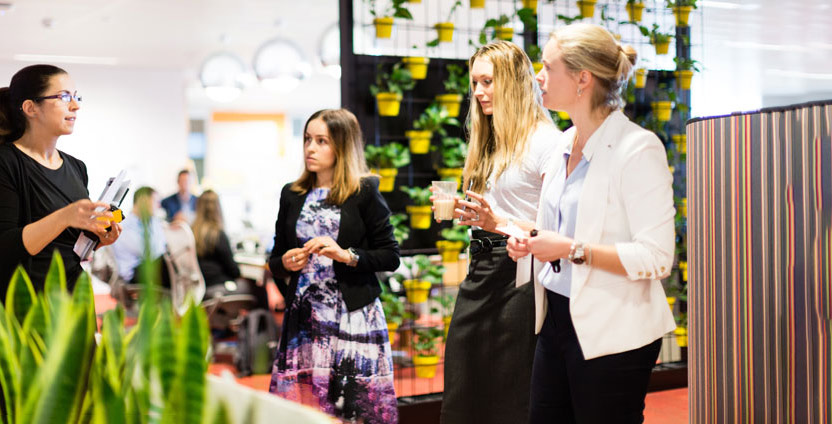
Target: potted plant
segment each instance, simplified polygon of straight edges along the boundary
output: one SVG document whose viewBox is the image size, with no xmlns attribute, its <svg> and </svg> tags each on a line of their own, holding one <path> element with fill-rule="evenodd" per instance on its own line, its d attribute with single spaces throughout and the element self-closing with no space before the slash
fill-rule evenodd
<svg viewBox="0 0 832 424">
<path fill-rule="evenodd" d="M 539 73 L 543 67 L 542 58 L 542 50 L 539 45 L 529 43 L 525 48 L 525 50 L 530 59 L 532 63 L 533 69 L 535 74 Z"/>
<path fill-rule="evenodd" d="M 409 238 L 410 232 L 410 227 L 406 224 L 408 217 L 406 214 L 400 213 L 391 214 L 390 219 L 391 226 L 393 227 L 394 237 L 399 245 L 402 245 L 403 242 Z"/>
<path fill-rule="evenodd" d="M 457 181 L 457 189 L 459 189 L 465 160 L 467 153 L 467 146 L 461 138 L 457 137 L 443 137 L 441 147 L 441 166 L 438 170 L 439 177 L 445 181 Z"/>
<path fill-rule="evenodd" d="M 400 63 L 396 63 L 389 73 L 383 72 L 383 66 L 379 64 L 376 74 L 376 84 L 370 86 L 371 94 L 376 97 L 380 116 L 398 116 L 400 108 L 400 104 L 404 90 L 410 90 L 416 85 L 409 70 L 402 68 Z"/>
<path fill-rule="evenodd" d="M 436 96 L 436 100 L 442 108 L 446 111 L 448 116 L 453 118 L 458 117 L 463 96 L 468 94 L 469 88 L 469 78 L 468 73 L 462 66 L 450 64 L 446 67 L 448 74 L 448 78 L 443 83 L 446 93 Z"/>
<path fill-rule="evenodd" d="M 596 0 L 578 0 L 577 3 L 580 11 L 580 15 L 585 18 L 592 18 L 594 15 Z"/>
<path fill-rule="evenodd" d="M 416 255 L 412 257 L 402 259 L 405 264 L 405 269 L 409 272 L 409 276 L 395 275 L 394 277 L 401 281 L 406 293 L 407 299 L 410 303 L 417 304 L 423 303 L 427 301 L 430 289 L 434 285 L 441 284 L 444 271 L 444 267 L 440 265 L 434 265 L 427 255 Z"/>
<path fill-rule="evenodd" d="M 509 41 L 513 40 L 513 28 L 506 26 L 510 23 L 510 19 L 507 15 L 503 14 L 497 18 L 488 19 L 480 32 L 479 41 L 481 45 L 485 45 L 489 41 L 486 37 L 486 33 L 489 28 L 493 28 L 491 40 L 498 39 Z"/>
<path fill-rule="evenodd" d="M 440 305 L 442 309 L 442 318 L 444 326 L 444 339 L 447 339 L 449 328 L 453 313 L 453 308 L 456 300 L 454 296 L 450 294 L 446 293 L 436 299 Z"/>
<path fill-rule="evenodd" d="M 649 72 L 646 68 L 639 68 L 634 71 L 634 88 L 644 88 L 646 85 L 647 76 Z"/>
<path fill-rule="evenodd" d="M 418 378 L 434 378 L 436 371 L 436 367 L 439 360 L 438 340 L 443 334 L 442 330 L 433 327 L 421 328 L 415 330 L 414 335 L 413 345 L 415 353 L 413 360 L 415 367 L 415 373 Z"/>
<path fill-rule="evenodd" d="M 373 173 L 377 173 L 380 177 L 379 190 L 382 192 L 389 192 L 393 190 L 398 169 L 409 164 L 411 160 L 409 150 L 399 143 L 392 142 L 382 146 L 368 145 L 365 148 L 365 156 L 368 166 Z"/>
<path fill-rule="evenodd" d="M 447 111 L 434 102 L 426 108 L 417 120 L 413 124 L 414 130 L 408 131 L 404 134 L 409 138 L 410 144 L 409 144 L 411 153 L 418 154 L 423 154 L 428 153 L 432 136 L 434 132 L 444 136 L 447 134 L 442 125 L 449 125 L 460 126 L 457 119 L 449 117 Z"/>
<path fill-rule="evenodd" d="M 643 26 L 639 26 L 640 32 L 645 36 L 649 37 L 650 43 L 654 46 L 656 54 L 659 55 L 667 54 L 669 50 L 670 40 L 673 36 L 672 34 L 660 32 L 658 25 L 654 23 L 651 30 Z"/>
<path fill-rule="evenodd" d="M 697 8 L 696 5 L 696 0 L 666 0 L 666 6 L 672 10 L 675 17 L 677 26 L 688 26 L 689 16 L 692 10 Z"/>
<path fill-rule="evenodd" d="M 422 80 L 426 78 L 428 67 L 430 60 L 428 57 L 418 56 L 410 56 L 402 58 L 402 62 L 411 73 L 412 78 L 415 80 Z"/>
<path fill-rule="evenodd" d="M 403 320 L 405 312 L 405 306 L 401 298 L 390 291 L 386 284 L 382 284 L 382 292 L 379 297 L 381 301 L 387 325 L 389 341 L 391 345 L 393 344 L 396 332 Z"/>
<path fill-rule="evenodd" d="M 687 316 L 686 312 L 680 312 L 676 318 L 677 326 L 673 333 L 674 333 L 677 343 L 680 347 L 684 348 L 688 346 L 687 320 Z"/>
<path fill-rule="evenodd" d="M 683 90 L 689 90 L 691 86 L 691 83 L 694 72 L 699 72 L 699 62 L 695 60 L 676 57 L 673 59 L 677 66 L 677 70 L 673 73 L 679 84 L 679 88 Z"/>
<path fill-rule="evenodd" d="M 429 188 L 411 187 L 404 186 L 400 188 L 411 198 L 413 204 L 406 207 L 406 211 L 410 216 L 410 224 L 413 229 L 426 229 L 430 228 L 431 220 L 431 203 L 429 199 L 431 195 Z"/>
<path fill-rule="evenodd" d="M 436 246 L 442 258 L 443 263 L 452 263 L 457 262 L 461 251 L 466 248 L 469 242 L 468 227 L 460 225 L 455 225 L 449 228 L 446 228 L 441 231 L 441 235 L 444 240 L 436 241 Z"/>
<path fill-rule="evenodd" d="M 461 0 L 456 0 L 450 10 L 446 20 L 435 24 L 434 27 L 437 30 L 438 38 L 427 43 L 427 47 L 436 47 L 441 42 L 452 42 L 453 38 L 454 28 L 453 17 L 456 11 L 462 4 Z"/>
<path fill-rule="evenodd" d="M 394 18 L 399 18 L 411 20 L 413 19 L 411 14 L 404 4 L 407 0 L 391 0 L 386 8 L 380 9 L 377 3 L 379 0 L 367 0 L 370 8 L 370 14 L 374 17 L 373 21 L 376 31 L 376 38 L 389 38 L 391 37 Z"/>
<path fill-rule="evenodd" d="M 651 107 L 656 118 L 660 122 L 666 122 L 670 120 L 672 112 L 673 104 L 675 100 L 675 92 L 669 88 L 663 83 L 659 84 L 654 93 L 654 101 L 651 102 Z"/>
<path fill-rule="evenodd" d="M 630 22 L 634 22 L 636 23 L 641 21 L 643 15 L 643 11 L 645 7 L 642 0 L 627 0 L 626 8 L 629 18 Z"/>
<path fill-rule="evenodd" d="M 686 154 L 686 134 L 675 134 L 671 137 L 676 147 L 676 151 L 681 154 Z"/>
<path fill-rule="evenodd" d="M 470 0 L 470 8 L 473 9 L 483 9 L 485 6 L 485 0 Z"/>
</svg>

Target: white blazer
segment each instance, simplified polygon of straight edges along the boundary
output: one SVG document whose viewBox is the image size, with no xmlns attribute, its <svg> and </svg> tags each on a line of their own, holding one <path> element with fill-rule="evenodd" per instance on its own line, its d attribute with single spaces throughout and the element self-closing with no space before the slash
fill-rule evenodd
<svg viewBox="0 0 832 424">
<path fill-rule="evenodd" d="M 582 153 L 590 163 L 579 200 L 574 239 L 590 244 L 615 245 L 627 275 L 622 276 L 585 265 L 572 266 L 570 313 L 585 360 L 631 350 L 649 344 L 676 327 L 660 279 L 668 276 L 674 259 L 675 240 L 672 176 L 668 168 L 666 152 L 656 135 L 631 122 L 621 111 L 612 112 L 586 143 Z M 574 126 L 563 134 L 543 183 L 542 192 L 544 196 L 552 180 L 565 164 L 561 157 L 571 147 L 576 131 Z M 546 315 L 546 289 L 535 279 L 536 334 L 540 332 Z M 543 223 L 544 205 L 542 196 L 537 218 L 538 227 Z"/>
</svg>

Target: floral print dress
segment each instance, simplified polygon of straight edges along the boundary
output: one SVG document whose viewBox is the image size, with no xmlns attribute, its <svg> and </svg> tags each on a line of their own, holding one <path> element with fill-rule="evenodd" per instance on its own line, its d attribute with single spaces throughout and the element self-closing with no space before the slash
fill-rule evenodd
<svg viewBox="0 0 832 424">
<path fill-rule="evenodd" d="M 369 305 L 352 312 L 348 311 L 335 278 L 332 259 L 313 254 L 299 276 L 295 297 L 285 314 L 280 348 L 273 366 L 270 391 L 284 398 L 317 408 L 347 421 L 367 423 L 394 423 L 398 421 L 396 396 L 394 391 L 392 359 L 385 318 L 379 298 Z M 297 237 L 301 244 L 315 237 L 326 236 L 337 239 L 340 221 L 340 207 L 325 203 L 329 189 L 316 188 L 308 194 L 296 225 Z"/>
</svg>

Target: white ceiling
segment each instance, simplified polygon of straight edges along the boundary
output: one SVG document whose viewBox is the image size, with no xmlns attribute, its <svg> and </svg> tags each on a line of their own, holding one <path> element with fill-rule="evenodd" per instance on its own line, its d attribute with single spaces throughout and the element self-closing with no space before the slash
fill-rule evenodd
<svg viewBox="0 0 832 424">
<path fill-rule="evenodd" d="M 0 16 L 0 61 L 9 62 L 18 54 L 39 54 L 92 57 L 116 62 L 115 66 L 182 70 L 195 85 L 197 68 L 208 55 L 221 50 L 232 51 L 249 64 L 259 44 L 278 36 L 294 40 L 314 63 L 323 32 L 338 20 L 338 0 L 235 0 L 0 0 L 13 2 L 13 8 Z M 832 0 L 728 0 L 700 2 L 701 18 L 693 21 L 694 43 L 702 42 L 692 53 L 706 66 L 694 88 L 694 115 L 703 115 L 770 106 L 769 101 L 800 101 L 823 97 L 832 98 Z M 338 83 L 317 67 L 313 77 L 304 84 L 316 96 L 337 96 Z M 189 88 L 189 99 L 195 96 Z"/>
</svg>

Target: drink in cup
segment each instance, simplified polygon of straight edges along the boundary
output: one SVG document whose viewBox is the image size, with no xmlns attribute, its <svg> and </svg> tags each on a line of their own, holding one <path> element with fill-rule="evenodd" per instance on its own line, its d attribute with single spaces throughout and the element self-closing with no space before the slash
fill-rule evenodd
<svg viewBox="0 0 832 424">
<path fill-rule="evenodd" d="M 437 220 L 452 220 L 453 218 L 456 189 L 457 185 L 456 181 L 432 181 L 434 200 L 434 218 Z"/>
</svg>

